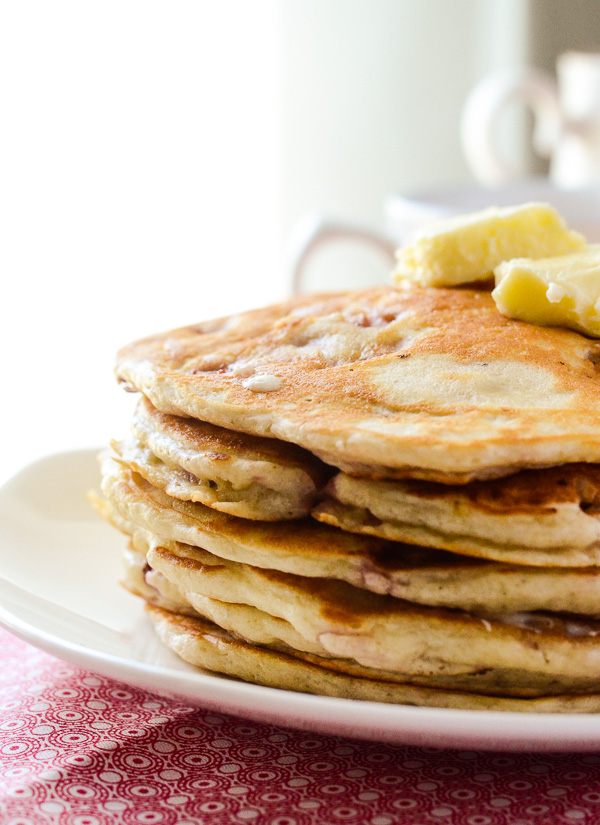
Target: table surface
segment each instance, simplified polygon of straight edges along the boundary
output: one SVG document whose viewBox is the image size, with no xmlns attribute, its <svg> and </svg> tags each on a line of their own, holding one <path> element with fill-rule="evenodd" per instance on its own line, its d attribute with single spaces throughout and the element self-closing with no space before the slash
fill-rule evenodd
<svg viewBox="0 0 600 825">
<path fill-rule="evenodd" d="M 445 825 L 507 825 L 595 823 L 600 822 L 600 754 L 517 754 L 400 747 L 320 735 L 260 724 L 176 703 L 64 663 L 0 630 L 0 822 L 4 825 L 114 825 L 178 825 L 236 823 L 263 825 L 302 825 L 348 823 L 375 825 L 438 823 Z"/>
</svg>

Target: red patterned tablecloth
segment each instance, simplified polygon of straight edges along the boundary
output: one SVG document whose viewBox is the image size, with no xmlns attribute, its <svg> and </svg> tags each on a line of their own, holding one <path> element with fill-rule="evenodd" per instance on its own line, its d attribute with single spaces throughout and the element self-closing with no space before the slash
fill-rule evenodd
<svg viewBox="0 0 600 825">
<path fill-rule="evenodd" d="M 0 630 L 0 825 L 121 825 L 186 825 L 230 823 L 256 825 L 382 825 L 435 823 L 439 825 L 582 825 L 600 822 L 600 754 L 507 754 L 400 747 L 319 735 L 265 725 L 176 703 L 87 672 L 58 660 Z"/>
</svg>

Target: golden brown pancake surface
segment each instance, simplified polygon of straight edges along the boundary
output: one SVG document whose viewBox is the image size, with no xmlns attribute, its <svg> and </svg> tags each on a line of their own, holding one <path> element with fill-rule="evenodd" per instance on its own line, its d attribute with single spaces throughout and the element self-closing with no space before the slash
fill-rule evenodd
<svg viewBox="0 0 600 825">
<path fill-rule="evenodd" d="M 147 395 L 159 411 L 192 416 L 226 428 L 299 444 L 333 465 L 354 474 L 385 477 L 413 476 L 451 484 L 505 475 L 520 469 L 579 461 L 600 462 L 600 384 L 596 367 L 600 359 L 600 343 L 568 330 L 538 327 L 501 316 L 488 292 L 466 289 L 432 289 L 381 287 L 358 292 L 302 297 L 268 308 L 156 335 L 125 347 L 118 356 L 118 379 Z"/>
</svg>

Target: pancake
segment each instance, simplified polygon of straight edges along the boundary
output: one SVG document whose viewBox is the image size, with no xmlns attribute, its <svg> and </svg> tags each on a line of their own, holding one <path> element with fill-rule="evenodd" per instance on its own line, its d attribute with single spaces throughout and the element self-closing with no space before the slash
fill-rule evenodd
<svg viewBox="0 0 600 825">
<path fill-rule="evenodd" d="M 589 691 L 597 679 L 597 669 L 600 664 L 600 647 L 596 638 L 600 623 L 585 619 L 544 618 L 539 625 L 528 617 L 475 616 L 455 610 L 427 607 L 381 595 L 329 578 L 310 578 L 243 564 L 233 565 L 223 560 L 222 553 L 237 532 L 238 543 L 261 547 L 264 555 L 277 546 L 292 558 L 297 558 L 298 526 L 304 522 L 266 525 L 226 516 L 196 504 L 171 499 L 123 467 L 114 474 L 104 476 L 104 492 L 123 518 L 162 538 L 179 540 L 172 527 L 181 524 L 180 513 L 188 513 L 184 532 L 191 535 L 194 525 L 188 514 L 196 512 L 197 524 L 205 513 L 211 521 L 203 533 L 203 545 L 220 561 L 211 573 L 225 569 L 227 574 L 219 583 L 222 600 L 248 604 L 287 621 L 310 643 L 317 641 L 333 656 L 352 659 L 367 667 L 425 676 L 449 676 L 486 671 L 501 674 L 503 684 L 509 682 L 515 690 L 542 689 L 547 692 Z M 149 564 L 172 581 L 188 598 L 191 591 L 215 597 L 219 595 L 202 591 L 208 581 L 206 557 L 197 557 L 204 552 L 196 547 L 175 552 L 151 546 L 148 556 Z M 217 519 L 228 521 L 229 535 L 218 530 Z M 328 532 L 353 541 L 356 537 L 329 528 Z M 146 495 L 135 494 L 136 484 Z M 320 526 L 312 522 L 313 536 Z"/>
<path fill-rule="evenodd" d="M 506 695 L 522 696 L 543 694 L 555 695 L 561 692 L 564 686 L 559 680 L 538 675 L 532 687 L 528 673 L 521 672 L 515 673 L 515 669 L 483 669 L 464 674 L 419 675 L 367 667 L 349 658 L 340 658 L 333 655 L 316 640 L 312 642 L 304 638 L 289 621 L 245 603 L 234 603 L 217 599 L 195 592 L 180 589 L 164 575 L 153 569 L 146 563 L 143 584 L 135 593 L 151 604 L 184 615 L 190 615 L 206 619 L 240 640 L 286 653 L 290 656 L 313 656 L 313 662 L 348 675 L 399 683 L 407 683 L 437 688 L 467 690 L 495 696 L 500 692 Z M 125 552 L 126 565 L 131 565 L 132 553 Z M 222 575 L 215 564 L 217 576 Z"/>
<path fill-rule="evenodd" d="M 419 684 L 429 687 L 450 687 L 494 694 L 502 682 L 508 682 L 508 692 L 514 691 L 514 671 L 507 675 L 499 670 L 478 672 L 464 675 L 418 676 L 364 667 L 352 659 L 340 659 L 333 656 L 316 640 L 312 643 L 306 639 L 286 620 L 244 603 L 225 601 L 181 588 L 149 564 L 143 551 L 138 550 L 134 540 L 124 553 L 125 575 L 124 584 L 132 593 L 141 597 L 148 603 L 176 613 L 204 618 L 231 634 L 234 638 L 286 653 L 291 656 L 313 654 L 315 662 L 349 675 L 396 682 Z M 211 570 L 218 578 L 226 572 L 215 557 L 201 552 L 204 572 Z M 163 566 L 168 561 L 170 554 L 159 547 L 153 554 Z M 549 688 L 555 692 L 560 687 L 550 680 Z M 204 584 L 211 591 L 210 574 Z M 515 692 L 519 696 L 525 691 L 521 685 Z M 184 580 L 183 586 L 190 584 Z"/>
<path fill-rule="evenodd" d="M 139 582 L 131 591 L 151 604 L 185 615 L 200 615 L 243 641 L 284 652 L 291 656 L 312 654 L 315 662 L 349 675 L 434 687 L 466 690 L 492 695 L 499 694 L 520 696 L 558 694 L 566 688 L 563 680 L 537 673 L 533 680 L 530 673 L 513 667 L 480 669 L 466 673 L 447 673 L 422 675 L 365 666 L 353 659 L 336 656 L 330 652 L 316 639 L 309 641 L 288 621 L 242 601 L 233 603 L 222 598 L 230 598 L 240 580 L 245 581 L 241 593 L 246 592 L 256 577 L 251 570 L 239 565 L 224 565 L 217 559 L 202 551 L 176 555 L 158 547 L 150 550 L 148 560 L 132 546 L 124 555 L 127 581 L 137 576 Z M 538 633 L 543 626 L 547 629 L 551 619 L 538 615 L 529 618 L 531 625 L 535 623 Z M 277 578 L 268 577 L 259 584 L 268 591 L 278 587 Z M 214 594 L 209 596 L 187 589 L 199 584 L 201 590 Z M 575 680 L 568 680 L 567 689 L 585 686 Z M 169 574 L 170 578 L 150 566 L 155 562 Z M 141 578 L 137 572 L 143 564 L 144 570 Z M 289 587 L 293 577 L 282 584 Z M 522 614 L 519 619 L 522 625 L 526 618 Z"/>
<path fill-rule="evenodd" d="M 152 483 L 176 497 L 199 502 L 221 511 L 249 519 L 274 520 L 299 518 L 308 514 L 318 492 L 332 472 L 310 453 L 290 443 L 232 432 L 197 420 L 159 413 L 146 399 L 141 399 L 134 413 L 132 428 L 135 437 L 122 445 L 121 454 L 127 462 Z"/>
<path fill-rule="evenodd" d="M 390 597 L 359 590 L 345 583 L 321 579 L 312 579 L 223 561 L 199 549 L 187 548 L 174 552 L 156 545 L 148 551 L 147 562 L 173 583 L 191 605 L 203 612 L 204 598 L 197 602 L 195 595 L 256 608 L 259 613 L 285 620 L 312 646 L 321 645 L 329 656 L 352 660 L 367 668 L 400 674 L 410 682 L 416 677 L 434 677 L 438 684 L 467 686 L 478 684 L 482 688 L 519 695 L 565 692 L 589 692 L 596 687 L 600 653 L 597 637 L 600 633 L 600 622 L 555 614 L 527 613 L 481 617 L 460 612 L 419 606 Z"/>
<path fill-rule="evenodd" d="M 600 695 L 561 695 L 539 699 L 524 699 L 483 696 L 472 693 L 436 689 L 356 677 L 335 671 L 316 663 L 309 657 L 304 659 L 237 640 L 214 624 L 200 618 L 180 616 L 150 605 L 147 611 L 163 643 L 191 665 L 235 678 L 276 688 L 349 699 L 434 707 L 522 712 L 581 712 L 594 713 L 600 711 Z"/>
<path fill-rule="evenodd" d="M 148 544 L 161 544 L 178 552 L 179 544 L 202 548 L 221 559 L 308 577 L 342 580 L 357 587 L 419 603 L 482 612 L 496 613 L 535 610 L 559 610 L 590 615 L 600 613 L 600 572 L 599 568 L 537 567 L 500 564 L 344 532 L 308 519 L 290 523 L 263 524 L 234 518 L 202 506 L 173 499 L 115 461 L 105 460 L 102 487 L 110 505 L 110 513 L 103 515 L 127 533 L 143 530 Z"/>
<path fill-rule="evenodd" d="M 503 479 L 474 482 L 461 486 L 451 486 L 413 480 L 375 480 L 354 478 L 342 473 L 335 476 L 328 485 L 326 498 L 313 511 L 314 518 L 350 531 L 380 536 L 387 539 L 443 549 L 469 555 L 515 563 L 550 566 L 564 563 L 564 559 L 587 559 L 597 563 L 600 543 L 600 465 L 571 464 L 544 470 L 524 471 Z"/>
<path fill-rule="evenodd" d="M 568 329 L 544 328 L 507 318 L 498 311 L 489 293 L 468 289 L 400 288 L 391 286 L 334 295 L 304 296 L 267 308 L 151 336 L 122 349 L 117 359 L 116 374 L 127 388 L 142 391 L 162 413 L 188 415 L 228 429 L 295 443 L 349 474 L 385 478 L 414 477 L 451 484 L 512 474 L 518 470 L 578 462 L 600 462 L 600 384 L 596 367 L 600 361 L 600 343 Z"/>
<path fill-rule="evenodd" d="M 149 602 L 165 607 L 164 594 L 179 614 L 196 610 L 242 640 L 334 672 L 340 678 L 414 685 L 432 690 L 476 692 L 479 696 L 542 697 L 593 693 L 600 650 L 596 640 L 600 623 L 575 617 L 534 613 L 491 616 L 485 577 L 479 580 L 488 612 L 482 615 L 419 606 L 390 596 L 377 595 L 331 578 L 310 578 L 229 561 L 196 547 L 182 545 L 172 535 L 162 547 L 162 527 L 171 533 L 197 534 L 218 548 L 241 541 L 242 554 L 251 554 L 252 548 L 288 555 L 294 541 L 307 544 L 311 551 L 331 545 L 332 539 L 366 542 L 398 549 L 403 545 L 347 534 L 308 519 L 299 522 L 264 525 L 215 512 L 201 505 L 173 499 L 118 462 L 108 460 L 103 485 L 111 503 L 98 508 L 124 532 L 132 532 L 135 551 L 148 553 L 144 569 L 136 560 L 143 584 L 137 590 Z M 474 566 L 494 568 L 500 565 L 474 561 Z M 309 541 L 323 531 L 320 542 Z M 298 562 L 297 551 L 290 556 Z"/>
<path fill-rule="evenodd" d="M 220 601 L 198 594 L 190 594 L 195 608 L 182 614 L 204 618 L 229 633 L 236 639 L 301 658 L 311 657 L 313 662 L 346 675 L 439 689 L 464 690 L 490 696 L 532 697 L 564 695 L 563 691 L 570 693 L 590 693 L 590 682 L 578 684 L 575 680 L 558 679 L 539 674 L 533 679 L 529 673 L 511 668 L 500 668 L 480 669 L 471 673 L 422 675 L 367 667 L 350 658 L 339 658 L 302 638 L 289 622 L 248 605 Z M 159 597 L 148 602 L 161 606 Z"/>
<path fill-rule="evenodd" d="M 244 641 L 294 652 L 311 653 L 327 659 L 339 659 L 321 641 L 314 628 L 315 615 L 308 616 L 308 633 L 302 611 L 317 605 L 316 621 L 328 621 L 332 612 L 339 618 L 353 609 L 356 599 L 349 587 L 330 586 L 326 580 L 304 581 L 300 577 L 253 569 L 250 565 L 228 562 L 198 548 L 177 544 L 168 549 L 144 530 L 131 525 L 133 547 L 141 553 L 135 564 L 144 568 L 143 585 L 131 590 L 151 603 L 167 607 L 167 602 L 184 607 L 166 608 L 188 614 L 196 612 Z M 552 694 L 586 687 L 586 682 L 570 676 L 566 679 L 543 673 L 531 674 L 531 668 L 489 667 L 453 672 L 450 666 L 426 675 L 365 665 L 348 656 L 343 659 L 345 672 L 362 676 L 385 675 L 386 680 L 407 681 L 432 687 L 442 687 L 508 695 Z M 598 623 L 587 623 L 574 616 L 523 612 L 487 618 L 476 616 L 490 634 L 501 625 L 524 628 L 530 632 L 529 644 L 539 645 L 541 634 L 581 636 L 588 633 L 591 638 L 598 628 Z M 405 622 L 414 622 L 409 605 L 405 605 Z M 387 599 L 394 609 L 402 609 L 402 601 Z M 125 552 L 126 563 L 131 566 L 132 550 Z M 440 621 L 440 613 L 434 613 L 432 625 Z M 403 644 L 401 637 L 390 645 Z"/>
<path fill-rule="evenodd" d="M 399 683 L 420 685 L 425 687 L 474 691 L 483 695 L 532 696 L 561 694 L 565 686 L 564 681 L 538 675 L 532 685 L 530 674 L 510 668 L 481 669 L 474 672 L 458 674 L 422 675 L 367 667 L 351 659 L 334 656 L 316 642 L 312 644 L 300 635 L 289 622 L 250 605 L 226 602 L 190 592 L 189 597 L 194 606 L 191 610 L 181 611 L 185 615 L 199 616 L 210 621 L 236 638 L 246 642 L 286 653 L 291 656 L 312 656 L 315 663 L 348 675 Z M 160 592 L 148 602 L 165 608 L 161 602 L 162 596 Z M 566 685 L 571 693 L 575 686 L 570 680 Z M 162 577 L 161 584 L 166 580 Z"/>
</svg>

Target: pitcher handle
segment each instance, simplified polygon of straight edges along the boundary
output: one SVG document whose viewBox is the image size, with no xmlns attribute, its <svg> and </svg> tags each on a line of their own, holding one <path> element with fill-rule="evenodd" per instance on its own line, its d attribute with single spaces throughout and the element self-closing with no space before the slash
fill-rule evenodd
<svg viewBox="0 0 600 825">
<path fill-rule="evenodd" d="M 523 72 L 504 72 L 494 73 L 482 79 L 474 88 L 468 97 L 462 112 L 460 129 L 463 149 L 467 160 L 476 178 L 485 185 L 497 186 L 523 176 L 502 157 L 495 139 L 501 118 L 507 105 L 520 101 L 530 107 L 534 116 L 533 146 L 536 152 L 544 157 L 549 157 L 557 145 L 561 130 L 561 118 L 556 84 L 551 76 L 535 70 L 530 70 Z"/>
<path fill-rule="evenodd" d="M 318 215 L 310 214 L 301 219 L 293 231 L 290 245 L 291 249 L 290 258 L 291 284 L 292 294 L 299 294 L 303 289 L 303 282 L 309 261 L 320 249 L 331 243 L 347 241 L 356 241 L 369 245 L 383 255 L 387 264 L 393 267 L 396 261 L 395 252 L 398 244 L 383 234 L 362 227 L 331 220 Z"/>
</svg>

